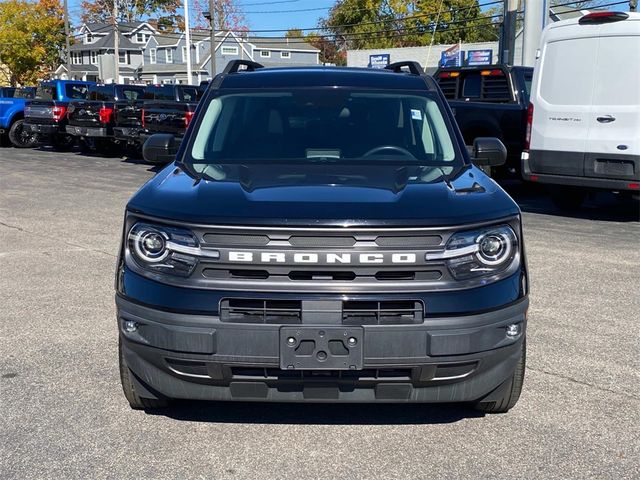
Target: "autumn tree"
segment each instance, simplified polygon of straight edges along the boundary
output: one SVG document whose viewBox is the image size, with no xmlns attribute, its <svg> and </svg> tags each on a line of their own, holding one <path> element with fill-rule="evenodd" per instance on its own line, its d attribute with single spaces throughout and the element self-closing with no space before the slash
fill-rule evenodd
<svg viewBox="0 0 640 480">
<path fill-rule="evenodd" d="M 37 80 L 48 76 L 60 63 L 60 53 L 63 49 L 65 41 L 63 11 L 59 0 L 4 0 L 0 4 L 0 63 L 11 85 L 34 84 Z"/>
<path fill-rule="evenodd" d="M 121 22 L 129 22 L 138 21 L 149 16 L 161 18 L 164 16 L 176 15 L 182 4 L 181 0 L 84 0 L 80 3 L 82 10 L 81 18 L 84 23 L 99 22 L 109 23 L 113 21 L 114 3 L 117 1 L 118 11 L 117 21 Z"/>
<path fill-rule="evenodd" d="M 324 35 L 313 33 L 306 35 L 303 30 L 296 28 L 291 28 L 285 33 L 285 37 L 289 39 L 293 42 L 298 41 L 305 42 L 320 50 L 320 59 L 321 63 L 333 64 L 341 66 L 346 65 L 346 51 L 340 49 L 334 40 Z"/>
<path fill-rule="evenodd" d="M 478 0 L 340 0 L 332 7 L 327 18 L 323 19 L 320 24 L 326 33 L 333 35 L 336 41 L 344 48 L 380 48 L 427 45 L 432 41 L 439 43 L 489 41 L 497 39 L 500 16 L 493 17 L 482 12 Z"/>
</svg>

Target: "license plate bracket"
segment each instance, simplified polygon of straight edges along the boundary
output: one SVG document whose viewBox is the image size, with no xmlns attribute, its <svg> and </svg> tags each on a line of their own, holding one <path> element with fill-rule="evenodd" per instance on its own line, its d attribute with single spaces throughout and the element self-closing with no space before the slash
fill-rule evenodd
<svg viewBox="0 0 640 480">
<path fill-rule="evenodd" d="M 282 327 L 280 331 L 280 368 L 287 370 L 361 370 L 363 366 L 363 351 L 364 331 L 362 327 L 319 327 Z"/>
</svg>

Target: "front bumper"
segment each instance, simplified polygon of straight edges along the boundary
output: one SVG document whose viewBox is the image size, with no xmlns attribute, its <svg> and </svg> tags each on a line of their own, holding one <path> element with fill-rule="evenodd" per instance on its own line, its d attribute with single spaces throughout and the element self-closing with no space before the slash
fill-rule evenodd
<svg viewBox="0 0 640 480">
<path fill-rule="evenodd" d="M 216 315 L 178 314 L 143 306 L 116 295 L 119 328 L 125 359 L 134 376 L 137 392 L 150 398 L 161 395 L 171 398 L 207 400 L 346 402 L 443 402 L 492 401 L 511 376 L 520 357 L 526 330 L 527 298 L 500 309 L 478 314 L 427 318 L 419 325 L 367 325 L 362 327 L 362 370 L 290 370 L 281 368 L 282 329 L 291 325 L 223 323 Z M 511 324 L 521 324 L 521 334 L 513 339 L 506 336 L 506 327 Z M 137 332 L 127 332 L 123 327 L 125 321 L 137 322 Z M 297 325 L 300 330 L 329 328 L 328 325 Z"/>
<path fill-rule="evenodd" d="M 80 126 L 66 125 L 66 132 L 71 135 L 75 136 L 88 137 L 106 137 L 110 136 L 107 128 L 85 127 Z"/>
</svg>

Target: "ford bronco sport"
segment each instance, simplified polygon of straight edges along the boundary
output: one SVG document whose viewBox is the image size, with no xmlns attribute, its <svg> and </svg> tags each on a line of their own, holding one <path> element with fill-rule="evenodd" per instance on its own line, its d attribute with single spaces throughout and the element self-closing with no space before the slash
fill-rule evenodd
<svg viewBox="0 0 640 480">
<path fill-rule="evenodd" d="M 472 161 L 438 84 L 415 62 L 394 63 L 382 71 L 329 67 L 271 69 L 242 60 L 232 62 L 212 81 L 179 148 L 172 135 L 156 134 L 144 144 L 145 157 L 173 161 L 138 191 L 127 205 L 116 279 L 121 378 L 125 396 L 133 408 L 162 407 L 174 399 L 317 402 L 467 402 L 486 412 L 506 412 L 517 402 L 523 384 L 528 281 L 519 208 L 505 192 L 476 166 L 504 164 L 506 152 L 501 142 L 491 138 L 476 138 Z"/>
</svg>

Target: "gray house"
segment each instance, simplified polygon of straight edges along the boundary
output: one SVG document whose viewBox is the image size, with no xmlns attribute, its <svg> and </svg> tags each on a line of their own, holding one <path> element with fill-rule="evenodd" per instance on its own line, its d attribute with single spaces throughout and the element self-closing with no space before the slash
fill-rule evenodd
<svg viewBox="0 0 640 480">
<path fill-rule="evenodd" d="M 303 40 L 271 37 L 245 37 L 229 31 L 216 33 L 215 57 L 216 61 L 216 73 L 220 73 L 229 61 L 236 59 L 245 59 L 258 62 L 268 67 L 285 66 L 306 66 L 319 64 L 319 50 Z M 157 35 L 150 40 L 144 53 L 144 61 L 137 78 L 148 83 L 187 83 L 186 63 L 187 51 L 185 35 L 174 35 Z M 210 31 L 194 30 L 191 35 L 192 84 L 197 84 L 212 77 L 211 68 Z"/>
<path fill-rule="evenodd" d="M 151 38 L 158 33 L 153 26 L 145 22 L 123 22 L 118 25 L 119 31 L 119 79 L 114 78 L 115 74 L 114 43 L 115 32 L 112 24 L 99 23 L 83 24 L 76 38 L 78 42 L 71 45 L 70 60 L 70 73 L 66 64 L 61 64 L 55 72 L 55 77 L 59 78 L 122 83 L 132 83 L 136 81 L 136 72 L 142 64 L 145 47 Z"/>
<path fill-rule="evenodd" d="M 103 82 L 134 83 L 185 83 L 198 84 L 202 81 L 212 78 L 211 63 L 210 30 L 191 30 L 190 35 L 190 48 L 187 49 L 185 33 L 161 33 L 147 22 L 119 23 L 119 78 L 115 80 L 114 25 L 97 23 L 83 25 L 79 31 L 80 41 L 71 47 L 70 73 L 65 64 L 59 66 L 55 73 L 56 78 L 78 79 Z M 268 67 L 318 65 L 320 51 L 303 39 L 267 37 L 250 37 L 229 32 L 216 32 L 216 46 L 215 51 L 216 73 L 220 73 L 230 60 L 245 59 L 258 62 Z M 190 83 L 187 74 L 187 56 L 191 55 L 192 75 Z"/>
</svg>

